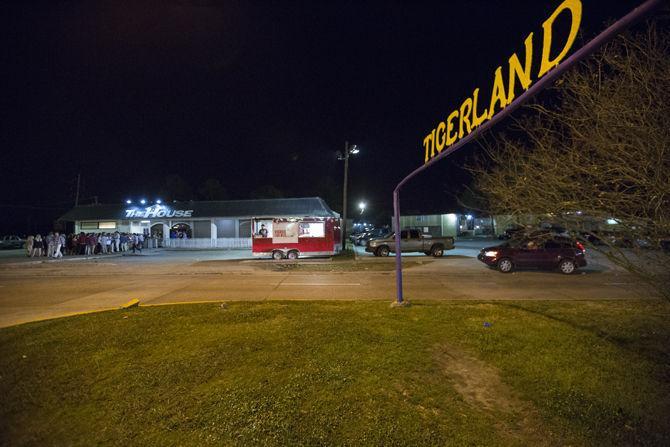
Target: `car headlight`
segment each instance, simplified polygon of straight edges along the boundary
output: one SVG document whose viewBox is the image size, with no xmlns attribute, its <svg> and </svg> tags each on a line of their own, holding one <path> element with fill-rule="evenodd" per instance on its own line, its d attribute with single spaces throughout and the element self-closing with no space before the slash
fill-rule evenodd
<svg viewBox="0 0 670 447">
<path fill-rule="evenodd" d="M 496 257 L 498 254 L 498 252 L 496 251 L 487 251 L 483 254 L 487 257 Z"/>
</svg>

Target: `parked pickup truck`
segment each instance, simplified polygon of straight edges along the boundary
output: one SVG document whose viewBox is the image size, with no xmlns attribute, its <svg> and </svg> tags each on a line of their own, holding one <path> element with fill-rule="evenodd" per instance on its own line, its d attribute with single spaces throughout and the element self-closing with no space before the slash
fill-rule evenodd
<svg viewBox="0 0 670 447">
<path fill-rule="evenodd" d="M 454 239 L 451 237 L 433 237 L 428 234 L 423 234 L 418 230 L 410 230 L 401 230 L 401 252 L 422 252 L 427 255 L 431 255 L 435 257 L 439 257 L 443 256 L 445 250 L 450 250 L 454 248 Z M 388 256 L 390 252 L 395 252 L 395 233 L 392 233 L 385 237 L 369 240 L 366 246 L 366 251 L 372 253 L 376 256 Z"/>
</svg>

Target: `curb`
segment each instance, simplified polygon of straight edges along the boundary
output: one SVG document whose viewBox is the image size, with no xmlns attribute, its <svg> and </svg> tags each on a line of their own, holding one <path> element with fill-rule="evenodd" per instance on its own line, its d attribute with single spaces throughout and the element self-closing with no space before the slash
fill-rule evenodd
<svg viewBox="0 0 670 447">
<path fill-rule="evenodd" d="M 86 256 L 76 257 L 65 257 L 58 259 L 47 258 L 47 259 L 31 261 L 8 263 L 0 264 L 1 267 L 3 265 L 8 266 L 12 266 L 31 265 L 51 263 L 62 262 L 70 262 L 88 260 L 112 258 L 124 256 L 123 254 L 119 253 L 113 253 L 115 254 L 105 255 Z"/>
</svg>

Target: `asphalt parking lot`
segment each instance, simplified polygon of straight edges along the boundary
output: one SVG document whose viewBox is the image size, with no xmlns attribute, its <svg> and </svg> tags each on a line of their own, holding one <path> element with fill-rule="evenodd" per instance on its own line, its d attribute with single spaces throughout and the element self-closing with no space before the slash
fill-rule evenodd
<svg viewBox="0 0 670 447">
<path fill-rule="evenodd" d="M 386 272 L 371 268 L 373 263 L 394 263 L 394 257 L 376 258 L 358 246 L 356 267 L 347 271 L 309 271 L 274 270 L 270 259 L 251 259 L 249 250 L 210 250 L 202 251 L 146 250 L 141 254 L 96 256 L 91 258 L 73 257 L 56 260 L 38 260 L 27 258 L 22 251 L 3 251 L 0 257 L 0 327 L 41 319 L 118 307 L 130 299 L 137 298 L 144 304 L 161 304 L 185 302 L 243 300 L 296 300 L 371 299 L 392 301 L 395 297 L 395 277 L 390 264 Z M 422 254 L 403 256 L 413 266 L 404 270 L 404 294 L 409 300 L 428 299 L 461 300 L 563 300 L 640 298 L 644 293 L 639 284 L 629 275 L 588 252 L 589 266 L 570 276 L 544 271 L 525 271 L 503 274 L 486 267 L 475 258 L 481 247 L 497 243 L 491 240 L 457 241 L 456 249 L 448 251 L 443 258 L 436 259 Z M 330 263 L 330 259 L 305 259 L 298 262 L 324 265 Z"/>
</svg>

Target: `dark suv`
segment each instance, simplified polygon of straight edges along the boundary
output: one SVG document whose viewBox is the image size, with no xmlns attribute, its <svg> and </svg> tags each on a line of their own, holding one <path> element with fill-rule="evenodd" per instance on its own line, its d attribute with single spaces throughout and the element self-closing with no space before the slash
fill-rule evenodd
<svg viewBox="0 0 670 447">
<path fill-rule="evenodd" d="M 504 273 L 508 273 L 517 268 L 521 269 L 528 268 L 553 269 L 558 268 L 563 274 L 571 274 L 579 267 L 586 267 L 585 251 L 584 246 L 579 242 L 566 237 L 550 236 L 551 237 L 528 238 L 517 240 L 513 240 L 497 246 L 483 248 L 478 255 L 478 259 L 489 266 L 495 268 Z"/>
</svg>

